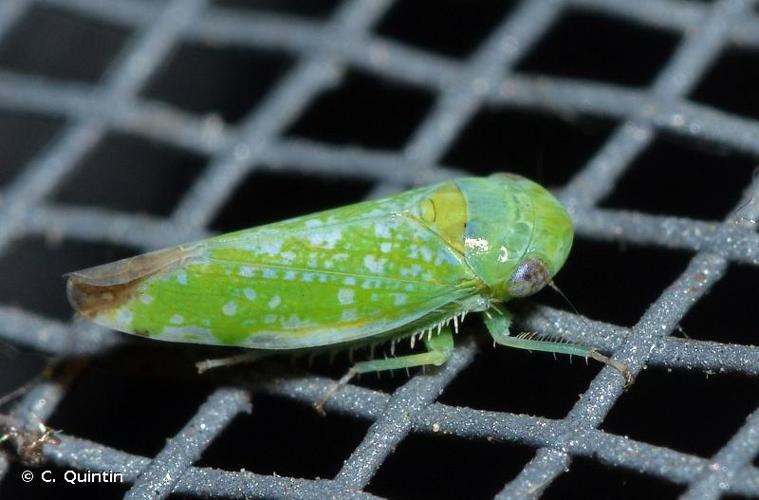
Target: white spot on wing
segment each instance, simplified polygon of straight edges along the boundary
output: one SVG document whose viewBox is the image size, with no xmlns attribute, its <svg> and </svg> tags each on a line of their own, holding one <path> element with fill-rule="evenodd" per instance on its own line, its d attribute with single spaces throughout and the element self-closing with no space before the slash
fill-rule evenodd
<svg viewBox="0 0 759 500">
<path fill-rule="evenodd" d="M 383 222 L 378 222 L 374 224 L 374 231 L 375 235 L 379 238 L 384 238 L 388 239 L 392 237 L 389 225 Z"/>
<path fill-rule="evenodd" d="M 165 327 L 158 337 L 163 340 L 178 341 L 185 341 L 190 340 L 196 343 L 206 343 L 214 338 L 210 331 L 208 329 L 195 326 L 186 325 L 181 327 Z"/>
<path fill-rule="evenodd" d="M 121 308 L 117 315 L 117 323 L 122 326 L 127 327 L 130 325 L 133 318 L 132 312 L 127 309 Z"/>
<path fill-rule="evenodd" d="M 509 253 L 508 249 L 504 246 L 500 246 L 498 260 L 501 263 L 506 262 L 509 258 Z"/>
<path fill-rule="evenodd" d="M 381 242 L 380 248 L 381 252 L 385 253 L 389 253 L 391 251 L 392 247 L 392 243 L 390 242 L 383 242 L 382 244 Z"/>
<path fill-rule="evenodd" d="M 256 291 L 250 288 L 245 288 L 243 292 L 246 298 L 251 301 L 255 300 L 256 296 Z"/>
<path fill-rule="evenodd" d="M 431 262 L 433 255 L 431 249 L 425 246 L 424 246 L 419 249 L 425 262 Z"/>
<path fill-rule="evenodd" d="M 369 290 L 375 288 L 380 288 L 381 286 L 381 280 L 367 279 L 362 282 L 361 287 L 362 289 Z"/>
<path fill-rule="evenodd" d="M 487 240 L 480 238 L 465 238 L 464 245 L 468 248 L 477 251 L 484 252 L 489 250 L 489 243 Z"/>
<path fill-rule="evenodd" d="M 324 240 L 326 244 L 325 247 L 329 249 L 335 248 L 336 244 L 342 239 L 342 232 L 338 229 L 333 229 L 324 235 Z"/>
<path fill-rule="evenodd" d="M 252 277 L 253 275 L 253 269 L 249 266 L 241 266 L 239 271 L 239 275 L 243 277 Z"/>
<path fill-rule="evenodd" d="M 230 301 L 226 303 L 225 303 L 222 309 L 224 315 L 229 316 L 233 316 L 235 315 L 237 311 L 237 307 L 235 302 L 234 301 Z"/>
<path fill-rule="evenodd" d="M 288 264 L 292 263 L 295 259 L 296 258 L 296 254 L 295 253 L 291 251 L 287 251 L 280 254 L 282 258 L 284 263 Z"/>
<path fill-rule="evenodd" d="M 383 272 L 384 267 L 385 259 L 381 259 L 377 260 L 375 256 L 370 254 L 370 255 L 365 256 L 363 261 L 364 265 L 370 272 L 380 274 Z"/>
<path fill-rule="evenodd" d="M 150 295 L 146 294 L 141 294 L 139 298 L 141 302 L 145 304 L 149 304 L 152 303 L 153 299 L 154 298 Z"/>
<path fill-rule="evenodd" d="M 278 254 L 281 250 L 283 244 L 282 240 L 276 239 L 271 240 L 266 240 L 261 242 L 260 246 L 260 250 L 264 253 L 270 255 L 274 255 Z"/>
<path fill-rule="evenodd" d="M 344 305 L 348 305 L 354 303 L 354 291 L 351 289 L 343 288 L 338 291 L 337 297 L 340 304 Z"/>
<path fill-rule="evenodd" d="M 318 267 L 318 265 L 317 254 L 314 252 L 312 252 L 308 254 L 307 261 L 307 266 L 313 268 Z"/>
<path fill-rule="evenodd" d="M 357 319 L 357 310 L 355 309 L 344 309 L 341 315 L 341 321 L 353 321 Z"/>
<path fill-rule="evenodd" d="M 280 296 L 276 295 L 272 297 L 268 303 L 268 307 L 272 309 L 276 308 L 281 302 L 281 300 Z"/>
<path fill-rule="evenodd" d="M 335 228 L 330 230 L 325 230 L 313 233 L 308 238 L 310 244 L 317 247 L 322 247 L 326 249 L 333 249 L 342 238 L 342 233 L 340 229 Z"/>
<path fill-rule="evenodd" d="M 400 267 L 400 273 L 401 277 L 406 277 L 410 276 L 415 277 L 419 276 L 422 270 L 421 266 L 417 264 L 413 264 L 412 266 L 408 267 Z"/>
<path fill-rule="evenodd" d="M 288 318 L 283 320 L 281 325 L 285 328 L 297 328 L 303 325 L 303 323 L 297 315 L 293 314 Z"/>
<path fill-rule="evenodd" d="M 184 321 L 184 317 L 178 314 L 174 314 L 170 319 L 170 323 L 177 325 L 182 324 Z"/>
<path fill-rule="evenodd" d="M 178 271 L 178 272 L 176 276 L 176 281 L 181 285 L 186 285 L 187 283 L 187 273 L 183 270 Z"/>
</svg>

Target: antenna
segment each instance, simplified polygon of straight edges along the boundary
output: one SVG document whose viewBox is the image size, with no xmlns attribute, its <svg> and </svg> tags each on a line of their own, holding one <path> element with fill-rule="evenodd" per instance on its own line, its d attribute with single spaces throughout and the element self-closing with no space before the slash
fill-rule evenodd
<svg viewBox="0 0 759 500">
<path fill-rule="evenodd" d="M 561 289 L 560 290 L 553 280 L 549 280 L 548 285 L 562 297 L 569 305 L 576 314 L 584 319 L 584 316 L 581 315 L 578 310 Z"/>
<path fill-rule="evenodd" d="M 588 348 L 588 357 L 589 357 L 606 365 L 610 366 L 618 371 L 624 379 L 625 383 L 625 388 L 631 386 L 634 380 L 632 374 L 629 369 L 625 364 L 615 360 L 614 359 L 599 352 L 592 348 Z M 552 280 L 549 280 L 548 285 L 554 290 L 567 302 L 581 320 L 588 326 L 590 326 L 585 316 L 581 315 L 574 305 Z"/>
</svg>

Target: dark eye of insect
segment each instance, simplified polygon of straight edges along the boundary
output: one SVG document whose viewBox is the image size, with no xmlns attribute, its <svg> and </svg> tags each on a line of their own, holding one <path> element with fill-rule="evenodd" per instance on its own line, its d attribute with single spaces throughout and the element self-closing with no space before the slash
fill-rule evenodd
<svg viewBox="0 0 759 500">
<path fill-rule="evenodd" d="M 549 270 L 542 260 L 535 258 L 530 258 L 521 263 L 515 270 L 509 280 L 509 294 L 513 297 L 525 297 L 538 292 L 549 282 L 551 277 Z"/>
</svg>

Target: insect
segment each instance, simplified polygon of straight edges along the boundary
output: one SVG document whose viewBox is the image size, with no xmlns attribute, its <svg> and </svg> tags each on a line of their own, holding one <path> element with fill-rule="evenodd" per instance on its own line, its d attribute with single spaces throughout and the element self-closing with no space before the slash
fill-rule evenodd
<svg viewBox="0 0 759 500">
<path fill-rule="evenodd" d="M 412 346 L 424 344 L 424 352 L 356 362 L 342 382 L 355 374 L 446 363 L 453 350 L 453 336 L 468 313 L 483 312 L 487 328 L 495 343 L 511 347 L 592 357 L 615 367 L 619 364 L 592 350 L 557 340 L 510 334 L 511 315 L 503 304 L 511 299 L 528 296 L 548 285 L 567 259 L 573 240 L 572 220 L 558 201 L 540 185 L 517 175 L 497 174 L 487 177 L 460 178 L 391 196 L 214 237 L 67 274 L 67 297 L 78 312 L 102 326 L 159 340 L 246 347 L 257 353 L 349 348 L 389 341 L 393 355 L 395 342 L 406 338 Z"/>
</svg>

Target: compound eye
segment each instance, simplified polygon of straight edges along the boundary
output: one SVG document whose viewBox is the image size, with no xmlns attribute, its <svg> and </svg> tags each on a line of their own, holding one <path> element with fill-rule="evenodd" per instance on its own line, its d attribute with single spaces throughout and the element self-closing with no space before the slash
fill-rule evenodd
<svg viewBox="0 0 759 500">
<path fill-rule="evenodd" d="M 551 278 L 550 271 L 544 262 L 537 258 L 530 258 L 519 264 L 508 281 L 508 292 L 513 297 L 525 297 L 536 293 L 549 283 Z"/>
</svg>

